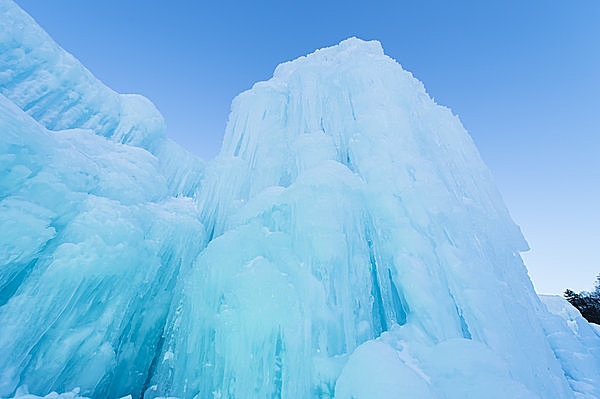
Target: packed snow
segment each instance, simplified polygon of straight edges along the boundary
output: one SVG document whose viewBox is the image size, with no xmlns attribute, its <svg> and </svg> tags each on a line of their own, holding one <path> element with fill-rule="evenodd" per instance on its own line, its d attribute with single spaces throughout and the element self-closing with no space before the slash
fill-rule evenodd
<svg viewBox="0 0 600 399">
<path fill-rule="evenodd" d="M 216 398 L 595 398 L 600 397 L 600 335 L 562 298 L 536 295 L 519 254 L 528 245 L 511 218 L 470 137 L 452 111 L 433 102 L 419 81 L 384 53 L 379 43 L 353 38 L 279 66 L 270 80 L 258 83 L 234 100 L 221 152 L 213 161 L 203 162 L 166 138 L 166 126 L 158 110 L 142 96 L 117 94 L 101 83 L 10 0 L 0 0 L 0 397 L 95 398 L 145 397 Z"/>
</svg>

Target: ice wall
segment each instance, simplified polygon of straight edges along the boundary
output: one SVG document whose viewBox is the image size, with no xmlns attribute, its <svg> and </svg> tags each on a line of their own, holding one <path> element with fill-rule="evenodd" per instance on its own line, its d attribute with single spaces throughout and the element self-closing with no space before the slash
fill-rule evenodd
<svg viewBox="0 0 600 399">
<path fill-rule="evenodd" d="M 161 163 L 161 170 L 166 177 L 173 194 L 190 194 L 198 186 L 203 166 L 202 162 L 165 137 L 165 123 L 161 114 L 149 100 L 142 96 L 118 94 L 98 80 L 70 54 L 60 48 L 34 20 L 10 0 L 0 0 L 0 92 L 49 130 L 83 128 L 92 130 L 95 134 L 107 137 L 114 141 L 144 148 L 155 154 Z"/>
<path fill-rule="evenodd" d="M 53 390 L 61 392 L 81 387 L 82 393 L 96 397 L 117 397 L 127 394 L 139 396 L 148 382 L 154 359 L 160 349 L 162 333 L 179 271 L 187 267 L 205 245 L 206 236 L 195 205 L 189 196 L 198 189 L 204 164 L 164 136 L 165 126 L 162 116 L 148 100 L 140 96 L 124 96 L 113 92 L 93 77 L 81 64 L 52 41 L 32 19 L 10 1 L 0 0 L 0 397 L 9 397 L 20 386 L 43 396 Z"/>
<path fill-rule="evenodd" d="M 600 388 L 598 382 L 600 378 L 600 336 L 597 330 L 581 316 L 578 310 L 562 297 L 550 295 L 539 295 L 548 311 L 539 313 L 549 341 L 564 371 L 566 377 L 573 390 L 583 397 L 600 397 Z"/>
<path fill-rule="evenodd" d="M 345 398 L 422 397 L 572 397 L 572 393 L 538 315 L 545 312 L 532 287 L 518 252 L 528 248 L 517 226 L 511 220 L 487 170 L 458 118 L 429 98 L 420 82 L 384 54 L 379 43 L 351 39 L 277 67 L 273 79 L 258 84 L 234 100 L 222 151 L 208 166 L 198 201 L 211 243 L 199 257 L 179 293 L 179 308 L 170 318 L 163 359 L 152 381 L 155 387 L 148 395 L 239 397 L 332 397 Z"/>
<path fill-rule="evenodd" d="M 271 398 L 342 398 L 594 398 L 600 396 L 600 337 L 561 300 L 536 297 L 518 252 L 528 246 L 510 217 L 470 137 L 450 110 L 434 103 L 420 82 L 384 53 L 379 43 L 352 39 L 279 66 L 271 80 L 259 83 L 234 100 L 221 153 L 206 165 L 165 137 L 165 123 L 156 108 L 144 97 L 119 95 L 102 84 L 11 1 L 0 0 L 0 397 L 46 395 L 53 391 L 92 397 Z"/>
<path fill-rule="evenodd" d="M 64 391 L 79 387 L 96 397 L 108 397 L 141 392 L 157 350 L 171 300 L 171 293 L 180 270 L 188 266 L 204 245 L 205 235 L 192 199 L 169 197 L 166 179 L 161 176 L 157 159 L 145 150 L 112 142 L 87 130 L 48 131 L 0 94 L 0 182 L 0 397 L 9 396 L 18 386 L 27 385 L 32 392 L 45 394 L 53 390 Z"/>
</svg>

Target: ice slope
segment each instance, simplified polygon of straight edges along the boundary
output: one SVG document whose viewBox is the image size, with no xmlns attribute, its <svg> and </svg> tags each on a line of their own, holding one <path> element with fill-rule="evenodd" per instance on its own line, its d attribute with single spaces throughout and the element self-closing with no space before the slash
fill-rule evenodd
<svg viewBox="0 0 600 399">
<path fill-rule="evenodd" d="M 383 53 L 379 43 L 351 39 L 277 67 L 273 79 L 258 84 L 234 100 L 221 154 L 208 165 L 198 201 L 210 241 L 177 291 L 179 307 L 170 316 L 163 355 L 146 396 L 167 395 L 186 397 L 322 397 L 350 398 L 421 397 L 463 398 L 470 397 L 570 398 L 574 396 L 547 335 L 546 311 L 535 294 L 518 251 L 528 248 L 517 226 L 512 221 L 476 149 L 457 117 L 427 96 L 422 84 Z"/>
<path fill-rule="evenodd" d="M 0 398 L 12 395 L 17 387 L 27 386 L 31 392 L 44 395 L 55 389 L 60 392 L 82 387 L 82 393 L 102 397 L 114 397 L 129 393 L 139 395 L 147 381 L 157 351 L 179 271 L 187 267 L 204 246 L 206 237 L 194 201 L 183 196 L 197 191 L 203 168 L 202 162 L 164 137 L 165 126 L 161 115 L 149 101 L 139 96 L 122 96 L 105 87 L 72 57 L 54 43 L 35 22 L 12 2 L 0 0 Z"/>
<path fill-rule="evenodd" d="M 119 95 L 106 87 L 48 37 L 38 25 L 11 1 L 0 0 L 0 397 L 36 397 L 66 391 L 61 397 L 145 397 L 174 396 L 184 398 L 481 398 L 599 398 L 600 338 L 568 306 L 535 295 L 519 253 L 528 246 L 505 208 L 490 175 L 457 117 L 427 96 L 422 84 L 383 53 L 379 43 L 352 39 L 279 66 L 271 80 L 259 83 L 234 100 L 221 154 L 206 165 L 165 138 L 165 124 L 155 107 L 143 97 Z"/>
<path fill-rule="evenodd" d="M 109 141 L 86 130 L 48 131 L 0 94 L 0 172 L 2 176 L 0 194 L 0 384 L 0 397 L 9 396 L 18 386 L 27 385 L 33 393 L 70 390 L 79 386 L 98 397 L 115 397 L 122 394 L 141 392 L 156 352 L 171 300 L 171 293 L 180 269 L 190 266 L 192 260 L 203 247 L 205 239 L 204 228 L 198 220 L 196 207 L 190 198 L 169 198 L 167 181 L 160 173 L 158 160 L 145 150 Z"/>
<path fill-rule="evenodd" d="M 580 393 L 582 397 L 600 397 L 600 389 L 598 385 L 600 378 L 600 335 L 596 329 L 582 317 L 578 310 L 562 297 L 549 295 L 540 295 L 541 300 L 549 311 L 540 315 L 550 343 L 561 364 L 567 378 L 573 389 Z"/>
<path fill-rule="evenodd" d="M 165 137 L 165 125 L 162 115 L 148 99 L 138 95 L 124 95 L 116 93 L 98 80 L 70 54 L 58 46 L 33 19 L 10 0 L 0 0 L 0 92 L 49 130 L 81 128 L 91 129 L 95 134 L 107 137 L 114 141 L 144 148 L 156 155 L 160 162 L 160 169 L 166 177 L 173 194 L 191 194 L 201 178 L 202 162 Z"/>
</svg>

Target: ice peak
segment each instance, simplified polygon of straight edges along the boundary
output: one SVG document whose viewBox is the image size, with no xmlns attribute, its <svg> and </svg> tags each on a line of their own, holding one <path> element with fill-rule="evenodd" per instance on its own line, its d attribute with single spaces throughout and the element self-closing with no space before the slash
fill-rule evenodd
<svg viewBox="0 0 600 399">
<path fill-rule="evenodd" d="M 138 95 L 120 95 L 102 83 L 74 57 L 63 49 L 28 15 L 12 1 L 0 1 L 0 40 L 2 51 L 0 51 L 0 93 L 19 106 L 46 128 L 54 131 L 66 129 L 81 128 L 90 129 L 98 135 L 108 137 L 115 141 L 140 147 L 156 152 L 159 142 L 163 140 L 166 128 L 163 117 L 150 100 Z"/>
<path fill-rule="evenodd" d="M 351 53 L 355 55 L 358 54 L 362 54 L 383 55 L 384 51 L 379 41 L 375 40 L 365 40 L 355 37 L 349 37 L 336 45 L 319 49 L 307 56 L 308 57 L 312 57 L 318 54 L 323 54 L 329 56 L 337 54 L 344 54 Z"/>
<path fill-rule="evenodd" d="M 365 41 L 356 37 L 350 37 L 340 42 L 339 44 L 319 49 L 305 56 L 302 56 L 294 60 L 280 64 L 276 69 L 274 73 L 274 77 L 284 77 L 291 73 L 299 67 L 309 64 L 333 65 L 346 63 L 352 60 L 370 58 L 380 58 L 385 57 L 383 49 L 380 42 L 376 40 Z"/>
</svg>

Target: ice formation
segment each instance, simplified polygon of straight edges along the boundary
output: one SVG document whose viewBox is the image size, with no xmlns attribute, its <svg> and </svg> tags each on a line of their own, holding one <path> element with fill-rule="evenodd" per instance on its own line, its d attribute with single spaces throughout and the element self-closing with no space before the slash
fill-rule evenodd
<svg viewBox="0 0 600 399">
<path fill-rule="evenodd" d="M 519 253 L 528 246 L 510 217 L 477 150 L 458 118 L 429 98 L 422 84 L 384 53 L 379 43 L 350 39 L 279 66 L 271 80 L 259 83 L 234 100 L 221 153 L 206 165 L 168 139 L 160 112 L 144 97 L 117 94 L 96 79 L 10 0 L 0 0 L 0 397 L 34 397 L 61 391 L 64 398 L 172 397 L 195 398 L 600 398 L 600 336 L 570 305 L 559 298 L 536 296 Z"/>
</svg>

